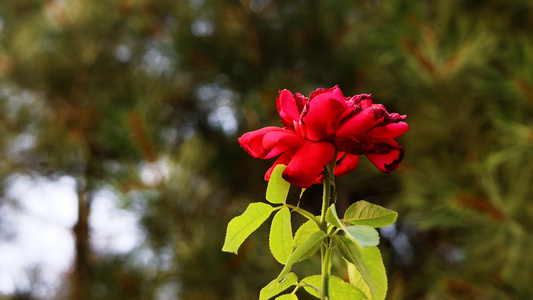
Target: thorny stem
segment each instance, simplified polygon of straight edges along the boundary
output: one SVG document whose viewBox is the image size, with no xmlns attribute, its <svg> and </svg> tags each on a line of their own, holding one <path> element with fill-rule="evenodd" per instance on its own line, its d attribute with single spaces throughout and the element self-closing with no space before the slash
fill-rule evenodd
<svg viewBox="0 0 533 300">
<path fill-rule="evenodd" d="M 325 219 L 327 209 L 328 209 L 330 204 L 331 182 L 328 177 L 328 171 L 326 171 L 326 175 L 324 176 L 323 183 L 323 198 L 322 209 L 320 219 L 320 226 L 323 231 L 326 232 L 327 227 L 327 223 Z"/>
</svg>

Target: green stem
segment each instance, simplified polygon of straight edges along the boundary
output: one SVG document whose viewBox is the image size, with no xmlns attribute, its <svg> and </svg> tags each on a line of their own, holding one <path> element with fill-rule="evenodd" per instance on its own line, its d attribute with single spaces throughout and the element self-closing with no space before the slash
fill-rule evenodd
<svg viewBox="0 0 533 300">
<path fill-rule="evenodd" d="M 299 207 L 293 205 L 287 204 L 285 204 L 285 206 L 299 213 L 303 216 L 310 220 L 314 221 L 318 226 L 320 229 L 322 223 L 320 222 L 318 218 L 308 211 Z"/>
<path fill-rule="evenodd" d="M 321 268 L 322 266 L 321 274 L 321 300 L 329 300 L 329 280 L 331 268 L 330 269 L 331 255 L 329 241 L 321 246 Z M 323 182 L 324 187 L 322 209 L 320 221 L 320 226 L 323 231 L 327 233 L 327 223 L 325 219 L 326 212 L 329 206 L 331 189 L 331 184 L 327 173 L 324 177 Z"/>
<path fill-rule="evenodd" d="M 327 228 L 327 223 L 325 219 L 326 212 L 329 207 L 330 203 L 332 188 L 332 184 L 334 187 L 334 170 L 336 162 L 337 155 L 338 153 L 338 149 L 335 149 L 335 154 L 333 158 L 325 167 L 325 172 L 323 178 L 323 199 L 321 215 L 320 221 L 321 225 L 321 228 L 325 233 Z M 336 189 L 332 199 L 336 200 Z"/>
<path fill-rule="evenodd" d="M 332 260 L 332 252 L 333 248 L 331 244 L 331 238 L 328 238 L 328 241 L 322 245 L 321 252 L 322 261 L 321 280 L 321 287 L 322 285 L 321 294 L 321 300 L 330 300 L 329 281 L 331 272 Z"/>
<path fill-rule="evenodd" d="M 330 202 L 331 186 L 331 182 L 328 177 L 329 177 L 328 171 L 327 170 L 325 176 L 324 174 L 323 183 L 323 198 L 322 209 L 320 219 L 320 227 L 325 233 L 327 228 L 327 223 L 325 219 L 327 208 L 328 210 Z"/>
<path fill-rule="evenodd" d="M 326 212 L 330 205 L 330 199 L 333 198 L 336 202 L 336 190 L 333 190 L 334 194 L 332 198 L 332 186 L 334 187 L 334 171 L 338 150 L 336 150 L 333 159 L 326 165 L 325 172 L 323 179 L 323 198 L 322 209 L 320 219 L 320 228 L 327 234 L 327 223 L 325 219 L 326 215 Z M 327 238 L 326 242 L 321 247 L 321 287 L 321 300 L 330 300 L 329 289 L 329 280 L 331 272 L 331 260 L 333 248 L 331 238 Z"/>
</svg>

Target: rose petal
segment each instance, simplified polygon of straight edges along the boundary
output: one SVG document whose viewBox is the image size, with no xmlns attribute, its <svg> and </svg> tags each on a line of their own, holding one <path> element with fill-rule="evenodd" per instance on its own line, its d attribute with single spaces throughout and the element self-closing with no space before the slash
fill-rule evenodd
<svg viewBox="0 0 533 300">
<path fill-rule="evenodd" d="M 306 125 L 307 131 L 306 138 L 313 141 L 325 141 L 331 139 L 335 132 L 336 126 L 336 122 L 345 109 L 345 101 L 341 91 L 336 85 L 334 88 L 328 89 L 319 89 L 312 93 L 308 101 L 307 105 L 302 114 L 302 123 Z"/>
<path fill-rule="evenodd" d="M 283 153 L 278 157 L 274 163 L 267 171 L 264 178 L 265 178 L 266 181 L 269 181 L 272 173 L 277 165 L 281 164 L 288 165 L 291 160 L 292 157 L 296 151 L 296 149 L 293 151 L 287 151 Z"/>
<path fill-rule="evenodd" d="M 295 153 L 287 167 L 283 173 L 283 177 L 289 182 L 302 188 L 307 188 L 311 186 L 323 171 L 324 167 L 335 156 L 335 146 L 328 142 L 307 142 L 300 147 Z"/>
<path fill-rule="evenodd" d="M 336 138 L 334 141 L 335 145 L 338 147 L 340 151 L 355 155 L 360 155 L 364 154 L 365 149 L 367 145 L 365 144 L 366 140 L 360 141 L 353 137 L 349 138 Z"/>
<path fill-rule="evenodd" d="M 383 172 L 389 173 L 396 170 L 403 158 L 404 154 L 404 148 L 395 141 L 391 139 L 381 139 L 375 141 L 371 151 L 369 151 L 365 154 L 370 161 L 379 169 Z"/>
<path fill-rule="evenodd" d="M 251 155 L 256 158 L 268 159 L 274 157 L 291 148 L 297 148 L 304 143 L 304 140 L 297 135 L 293 130 L 275 127 L 266 127 L 261 129 L 244 134 L 239 140 L 240 145 Z"/>
<path fill-rule="evenodd" d="M 359 105 L 360 105 L 362 109 L 366 109 L 372 106 L 373 104 L 372 98 L 369 94 L 370 98 L 366 97 L 365 98 L 361 98 Z"/>
<path fill-rule="evenodd" d="M 339 117 L 337 121 L 337 126 L 341 125 L 342 124 L 348 119 L 352 118 L 354 116 L 362 110 L 360 106 L 358 105 L 350 105 L 350 103 L 349 102 L 345 103 L 347 104 L 343 112 Z"/>
<path fill-rule="evenodd" d="M 380 123 L 380 119 L 387 113 L 385 109 L 382 105 L 376 104 L 368 108 L 364 109 L 350 118 L 347 118 L 339 127 L 336 133 L 336 137 L 341 137 L 360 136 L 364 135 L 372 128 L 376 125 Z"/>
<path fill-rule="evenodd" d="M 282 120 L 286 122 L 287 124 L 292 125 L 294 121 L 298 122 L 300 117 L 300 112 L 297 105 L 295 97 L 291 92 L 285 89 L 279 93 L 276 103 L 277 108 L 280 116 L 281 116 Z"/>
<path fill-rule="evenodd" d="M 324 175 L 324 173 L 322 173 L 314 180 L 316 181 L 313 181 L 312 185 L 317 184 L 322 184 Z"/>
<path fill-rule="evenodd" d="M 352 103 L 352 105 L 361 105 L 363 109 L 367 108 L 371 106 L 373 102 L 372 101 L 372 95 L 370 94 L 361 94 L 350 97 L 347 99 L 346 100 L 348 105 L 348 102 Z"/>
<path fill-rule="evenodd" d="M 409 128 L 408 124 L 404 122 L 401 122 L 397 123 L 392 123 L 380 128 L 375 128 L 380 130 L 373 133 L 372 130 L 369 134 L 376 138 L 394 138 L 399 136 L 406 132 Z"/>
<path fill-rule="evenodd" d="M 336 166 L 334 171 L 334 175 L 338 177 L 341 176 L 345 175 L 351 172 L 356 169 L 357 166 L 359 161 L 359 156 L 346 153 L 342 153 L 343 157 L 341 163 Z"/>
</svg>

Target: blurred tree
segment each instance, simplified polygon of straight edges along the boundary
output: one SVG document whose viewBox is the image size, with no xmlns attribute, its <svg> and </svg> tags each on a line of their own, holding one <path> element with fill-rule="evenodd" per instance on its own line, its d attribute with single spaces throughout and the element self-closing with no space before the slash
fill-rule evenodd
<svg viewBox="0 0 533 300">
<path fill-rule="evenodd" d="M 70 276 L 58 296 L 73 299 L 138 299 L 165 298 L 196 299 L 251 299 L 280 269 L 268 252 L 265 227 L 246 243 L 238 257 L 220 252 L 226 223 L 250 202 L 261 200 L 266 184 L 260 180 L 271 162 L 256 161 L 244 154 L 235 140 L 240 133 L 268 125 L 279 126 L 275 103 L 278 88 L 309 94 L 313 89 L 338 84 L 346 94 L 371 93 L 390 110 L 407 114 L 411 130 L 400 140 L 406 150 L 405 162 L 394 175 L 382 175 L 363 161 L 356 171 L 339 181 L 339 207 L 363 198 L 399 210 L 401 218 L 396 226 L 382 231 L 391 274 L 389 299 L 527 299 L 533 291 L 528 281 L 533 272 L 531 233 L 533 161 L 530 154 L 533 147 L 533 36 L 533 5 L 526 1 L 351 1 L 205 0 L 171 1 L 163 0 L 63 1 L 6 0 L 0 7 L 0 174 L 3 189 L 18 174 L 55 178 L 66 175 L 76 179 L 78 194 L 78 222 L 72 230 L 76 239 L 76 258 Z M 138 212 L 147 235 L 144 245 L 125 255 L 94 252 L 91 246 L 89 217 L 93 195 L 106 187 L 122 198 L 125 208 Z M 320 190 L 309 189 L 301 203 L 311 207 Z"/>
<path fill-rule="evenodd" d="M 403 194 L 395 204 L 402 211 L 406 222 L 394 238 L 400 238 L 403 233 L 411 236 L 413 264 L 396 274 L 393 286 L 402 285 L 403 295 L 398 293 L 397 298 L 509 299 L 527 299 L 533 291 L 527 279 L 533 273 L 533 267 L 527 254 L 531 249 L 531 237 L 525 229 L 529 226 L 524 217 L 531 214 L 532 189 L 529 183 L 533 177 L 531 155 L 524 154 L 532 149 L 533 118 L 533 104 L 530 91 L 533 84 L 530 68 L 532 38 L 525 32 L 531 29 L 532 4 L 524 2 L 507 3 L 496 1 L 480 3 L 472 1 L 451 1 L 422 4 L 406 1 L 389 1 L 380 11 L 376 37 L 370 45 L 377 55 L 376 73 L 386 68 L 387 72 L 381 76 L 371 76 L 375 81 L 370 89 L 393 99 L 399 111 L 408 113 L 411 126 L 410 138 L 405 138 L 406 157 L 402 177 Z M 389 86 L 386 92 L 377 88 Z"/>
</svg>

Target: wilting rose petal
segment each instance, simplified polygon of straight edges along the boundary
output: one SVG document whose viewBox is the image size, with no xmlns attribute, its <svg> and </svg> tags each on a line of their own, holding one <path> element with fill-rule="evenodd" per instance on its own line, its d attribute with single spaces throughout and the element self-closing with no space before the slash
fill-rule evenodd
<svg viewBox="0 0 533 300">
<path fill-rule="evenodd" d="M 372 150 L 366 153 L 365 154 L 370 161 L 383 172 L 387 173 L 391 173 L 392 171 L 396 170 L 404 156 L 404 148 L 395 141 L 391 139 L 380 139 L 375 142 Z"/>
<path fill-rule="evenodd" d="M 335 146 L 328 142 L 308 142 L 301 146 L 295 153 L 283 174 L 284 179 L 293 184 L 303 188 L 309 188 L 322 172 L 326 164 L 333 159 L 335 152 Z"/>
</svg>

